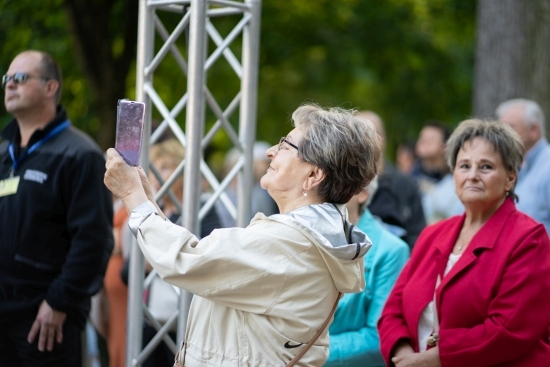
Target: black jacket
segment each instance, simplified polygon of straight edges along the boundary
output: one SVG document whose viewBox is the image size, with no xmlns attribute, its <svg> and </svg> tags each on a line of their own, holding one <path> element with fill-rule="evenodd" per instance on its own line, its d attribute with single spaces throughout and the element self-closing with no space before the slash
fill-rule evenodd
<svg viewBox="0 0 550 367">
<path fill-rule="evenodd" d="M 422 206 L 421 197 L 419 190 L 414 179 L 399 172 L 390 162 L 384 161 L 384 172 L 379 176 L 379 187 L 373 198 L 369 208 L 372 214 L 381 218 L 383 222 L 401 227 L 407 232 L 403 238 L 412 250 L 417 239 L 420 233 L 426 226 L 426 222 Z"/>
<path fill-rule="evenodd" d="M 44 298 L 53 309 L 67 313 L 67 320 L 72 320 L 83 327 L 90 308 L 90 297 L 100 289 L 113 244 L 112 226 L 113 214 L 111 195 L 103 183 L 105 164 L 102 151 L 90 138 L 76 128 L 70 126 L 51 138 L 21 161 L 14 175 L 21 177 L 16 194 L 0 197 L 0 326 L 36 317 L 38 307 Z M 13 119 L 0 134 L 4 140 L 0 145 L 0 180 L 5 180 L 10 174 L 13 164 L 7 147 L 13 142 L 16 159 L 27 153 L 19 149 L 20 136 L 17 122 Z M 35 131 L 29 142 L 28 147 L 39 141 L 51 131 L 67 120 L 66 111 L 59 105 L 57 116 L 42 130 Z"/>
</svg>

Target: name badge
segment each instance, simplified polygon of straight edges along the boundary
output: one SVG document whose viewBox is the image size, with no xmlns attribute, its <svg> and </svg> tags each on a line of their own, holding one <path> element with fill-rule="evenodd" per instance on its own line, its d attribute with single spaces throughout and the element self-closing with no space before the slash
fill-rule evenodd
<svg viewBox="0 0 550 367">
<path fill-rule="evenodd" d="M 4 180 L 0 180 L 0 197 L 11 195 L 15 194 L 17 192 L 20 179 L 20 178 L 21 177 L 17 176 L 15 177 L 11 177 Z"/>
</svg>

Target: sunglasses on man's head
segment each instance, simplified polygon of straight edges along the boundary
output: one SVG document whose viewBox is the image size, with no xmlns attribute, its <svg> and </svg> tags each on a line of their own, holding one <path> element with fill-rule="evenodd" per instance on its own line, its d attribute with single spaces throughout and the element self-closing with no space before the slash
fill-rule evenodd
<svg viewBox="0 0 550 367">
<path fill-rule="evenodd" d="M 6 89 L 5 88 L 7 84 L 11 79 L 16 84 L 22 84 L 26 82 L 28 78 L 38 78 L 47 81 L 51 79 L 46 77 L 40 76 L 32 75 L 22 72 L 18 72 L 11 75 L 7 75 L 7 74 L 2 76 L 2 89 Z"/>
</svg>

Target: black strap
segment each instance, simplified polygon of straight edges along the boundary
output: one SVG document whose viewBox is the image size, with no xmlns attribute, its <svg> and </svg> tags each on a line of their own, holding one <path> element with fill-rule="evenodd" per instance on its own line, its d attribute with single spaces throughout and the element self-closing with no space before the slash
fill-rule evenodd
<svg viewBox="0 0 550 367">
<path fill-rule="evenodd" d="M 352 244 L 351 236 L 354 225 L 348 222 L 338 208 L 334 203 L 330 203 L 336 210 L 340 215 L 341 216 L 344 230 L 344 233 L 348 244 Z M 353 258 L 357 257 L 357 255 Z"/>
</svg>

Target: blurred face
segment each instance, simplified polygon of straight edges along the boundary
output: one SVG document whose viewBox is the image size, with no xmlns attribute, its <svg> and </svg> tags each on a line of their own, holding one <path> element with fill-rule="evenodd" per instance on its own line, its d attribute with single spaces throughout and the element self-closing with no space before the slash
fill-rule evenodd
<svg viewBox="0 0 550 367">
<path fill-rule="evenodd" d="M 516 173 L 507 171 L 503 164 L 501 155 L 495 150 L 491 144 L 482 138 L 477 137 L 470 141 L 465 142 L 462 148 L 458 152 L 456 165 L 453 173 L 456 192 L 462 203 L 467 207 L 473 207 L 487 210 L 496 209 L 504 199 L 507 191 L 511 190 L 516 179 Z"/>
<path fill-rule="evenodd" d="M 298 158 L 298 151 L 288 143 L 284 142 L 279 146 L 278 144 L 268 149 L 266 153 L 271 162 L 260 182 L 262 188 L 266 189 L 269 193 L 276 201 L 280 198 L 288 198 L 303 195 L 303 185 L 310 172 L 311 165 Z M 301 130 L 295 128 L 287 135 L 285 139 L 292 144 L 299 146 L 303 136 Z"/>
<path fill-rule="evenodd" d="M 177 167 L 177 165 L 171 157 L 167 156 L 162 156 L 157 158 L 153 163 L 156 169 L 158 170 L 161 177 L 164 182 L 169 178 Z M 183 193 L 183 178 L 181 175 L 174 183 L 171 187 L 171 191 L 175 194 L 177 198 L 181 200 Z M 152 188 L 156 191 L 160 191 L 161 185 L 154 175 L 151 175 L 150 181 Z M 167 196 L 165 196 L 164 199 L 169 200 Z"/>
<path fill-rule="evenodd" d="M 396 162 L 397 166 L 403 173 L 409 174 L 412 170 L 413 166 L 415 162 L 415 158 L 413 152 L 405 147 L 401 146 L 397 149 Z"/>
<path fill-rule="evenodd" d="M 525 107 L 521 105 L 515 105 L 505 110 L 501 115 L 499 120 L 503 122 L 508 124 L 519 136 L 523 143 L 527 152 L 541 137 L 540 130 L 538 126 L 532 125 L 527 125 L 524 120 L 525 114 Z"/>
<path fill-rule="evenodd" d="M 366 189 L 363 189 L 360 193 L 353 196 L 346 204 L 348 212 L 348 218 L 350 222 L 356 224 L 359 220 L 362 214 L 360 209 L 363 203 L 367 201 L 368 197 L 368 193 Z"/>
<path fill-rule="evenodd" d="M 25 73 L 29 76 L 24 83 L 16 84 L 13 79 L 7 82 L 4 92 L 4 99 L 6 111 L 12 114 L 28 111 L 47 103 L 47 85 L 44 79 L 38 77 L 42 75 L 39 66 L 41 59 L 41 55 L 37 53 L 28 52 L 19 55 L 13 60 L 6 74 L 11 76 L 16 73 Z"/>
<path fill-rule="evenodd" d="M 418 157 L 422 159 L 428 158 L 435 158 L 444 156 L 445 146 L 444 138 L 441 131 L 435 127 L 427 126 L 422 129 L 419 136 L 416 147 L 416 153 Z"/>
</svg>

